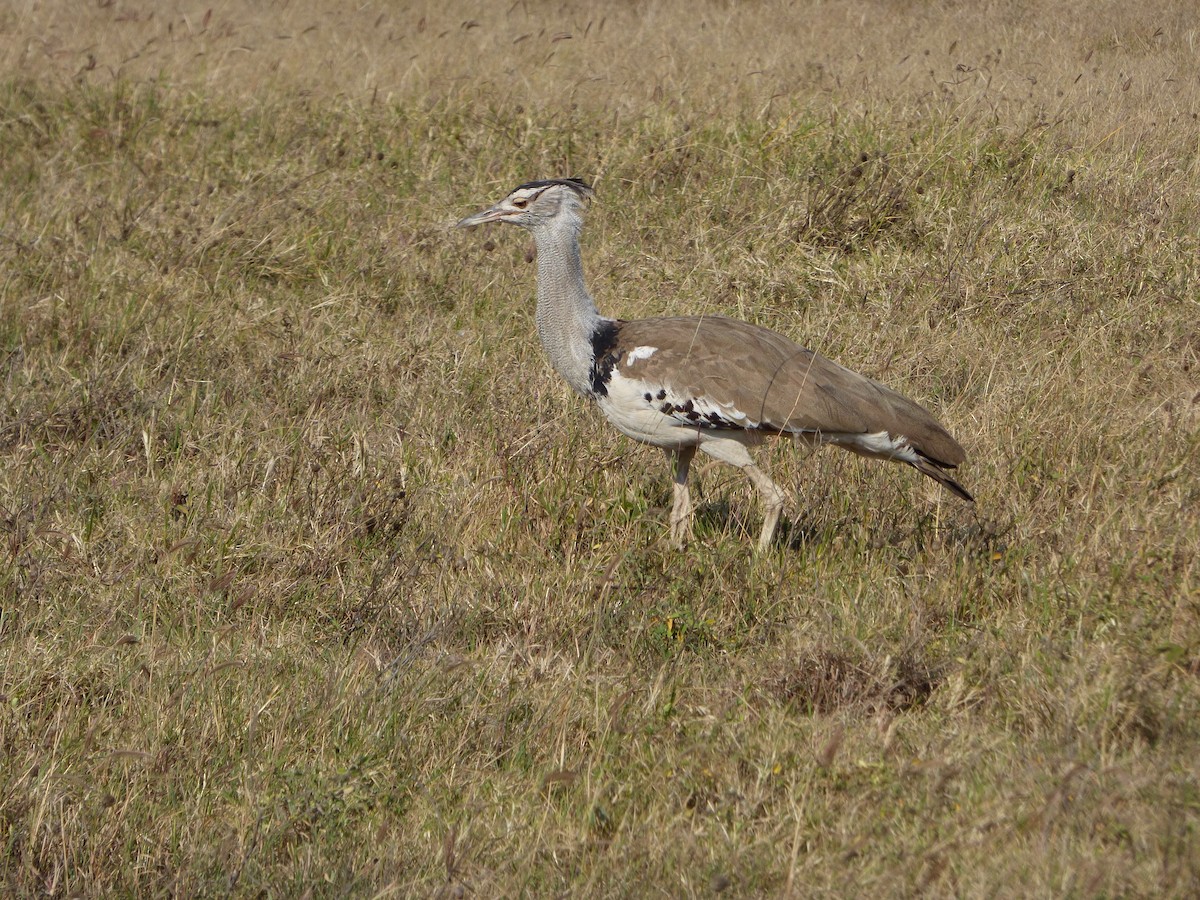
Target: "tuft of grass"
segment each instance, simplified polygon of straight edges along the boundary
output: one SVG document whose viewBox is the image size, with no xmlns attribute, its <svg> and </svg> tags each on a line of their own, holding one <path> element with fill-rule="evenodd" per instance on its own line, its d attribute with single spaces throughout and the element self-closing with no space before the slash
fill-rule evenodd
<svg viewBox="0 0 1200 900">
<path fill-rule="evenodd" d="M 953 10 L 662 3 L 653 10 L 422 5 L 397 9 L 232 5 L 194 14 L 52 3 L 0 12 L 0 856 L 4 883 L 13 894 L 406 894 L 1055 895 L 1193 896 L 1197 890 L 1200 712 L 1200 541 L 1197 86 L 1189 9 L 1164 0 L 1117 11 L 1010 2 Z M 453 234 L 448 224 L 526 179 L 584 175 L 600 189 L 583 250 L 594 293 L 612 315 L 717 312 L 769 325 L 928 404 L 969 449 L 962 476 L 980 502 L 967 511 L 902 470 L 776 445 L 760 455 L 793 496 L 775 549 L 756 560 L 757 504 L 737 472 L 698 462 L 696 542 L 680 553 L 665 546 L 670 480 L 660 455 L 621 439 L 552 377 L 533 336 L 531 253 L 520 236 Z"/>
</svg>

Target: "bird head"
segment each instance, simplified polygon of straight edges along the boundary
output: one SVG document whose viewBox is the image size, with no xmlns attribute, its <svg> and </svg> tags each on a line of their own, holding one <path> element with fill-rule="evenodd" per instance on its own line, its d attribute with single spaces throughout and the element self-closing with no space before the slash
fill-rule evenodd
<svg viewBox="0 0 1200 900">
<path fill-rule="evenodd" d="M 508 223 L 531 229 L 549 224 L 560 216 L 572 214 L 580 217 L 586 200 L 593 195 L 592 188 L 580 179 L 565 178 L 530 182 L 520 185 L 501 201 L 489 208 L 467 217 L 458 222 L 456 227 L 468 227 L 494 222 Z"/>
</svg>

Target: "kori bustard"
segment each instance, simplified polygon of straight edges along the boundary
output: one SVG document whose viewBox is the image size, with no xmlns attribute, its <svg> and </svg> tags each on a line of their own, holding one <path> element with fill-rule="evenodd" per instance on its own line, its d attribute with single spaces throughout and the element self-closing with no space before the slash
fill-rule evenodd
<svg viewBox="0 0 1200 900">
<path fill-rule="evenodd" d="M 783 492 L 754 462 L 748 450 L 768 437 L 787 436 L 812 447 L 830 444 L 870 457 L 909 464 L 969 503 L 974 498 L 946 472 L 965 460 L 964 450 L 926 410 L 880 383 L 845 368 L 765 328 L 719 316 L 662 317 L 628 321 L 602 317 L 585 284 L 579 243 L 585 204 L 594 192 L 584 181 L 570 178 L 525 182 L 492 207 L 460 220 L 458 228 L 500 222 L 521 226 L 531 233 L 537 248 L 537 330 L 552 365 L 577 393 L 594 401 L 617 430 L 638 441 L 662 448 L 673 459 L 674 500 L 670 518 L 671 542 L 680 547 L 690 535 L 692 511 L 687 482 L 689 466 L 697 449 L 742 469 L 759 492 L 765 513 L 757 550 L 769 548 L 784 504 Z"/>
</svg>

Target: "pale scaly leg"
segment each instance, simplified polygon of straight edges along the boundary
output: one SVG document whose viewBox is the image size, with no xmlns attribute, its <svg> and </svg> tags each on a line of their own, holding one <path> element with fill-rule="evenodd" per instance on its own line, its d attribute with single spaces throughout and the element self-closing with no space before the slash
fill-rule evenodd
<svg viewBox="0 0 1200 900">
<path fill-rule="evenodd" d="M 768 551 L 784 506 L 785 497 L 781 489 L 763 472 L 754 463 L 745 445 L 734 438 L 712 438 L 701 444 L 701 449 L 715 458 L 741 468 L 754 484 L 760 495 L 764 512 L 764 520 L 757 548 L 758 553 Z"/>
<path fill-rule="evenodd" d="M 763 553 L 769 549 L 784 506 L 784 494 L 777 485 L 755 465 L 751 464 L 743 469 L 761 494 L 764 511 L 764 520 L 756 552 Z"/>
<path fill-rule="evenodd" d="M 695 446 L 686 446 L 674 451 L 670 450 L 665 451 L 671 460 L 673 468 L 673 488 L 674 500 L 670 518 L 671 545 L 680 550 L 692 536 L 692 507 L 687 482 L 689 467 L 695 453 Z"/>
</svg>

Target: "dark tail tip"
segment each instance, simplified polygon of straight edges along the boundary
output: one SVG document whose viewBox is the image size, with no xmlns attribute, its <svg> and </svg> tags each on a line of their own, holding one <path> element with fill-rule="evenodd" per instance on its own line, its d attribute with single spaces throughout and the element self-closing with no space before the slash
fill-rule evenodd
<svg viewBox="0 0 1200 900">
<path fill-rule="evenodd" d="M 911 464 L 921 472 L 936 481 L 955 495 L 966 502 L 972 503 L 976 502 L 971 494 L 941 468 L 931 461 L 923 457 L 919 457 L 917 461 Z"/>
<path fill-rule="evenodd" d="M 954 480 L 947 477 L 942 483 L 947 488 L 954 494 L 966 502 L 974 504 L 976 499 L 964 488 Z"/>
</svg>

